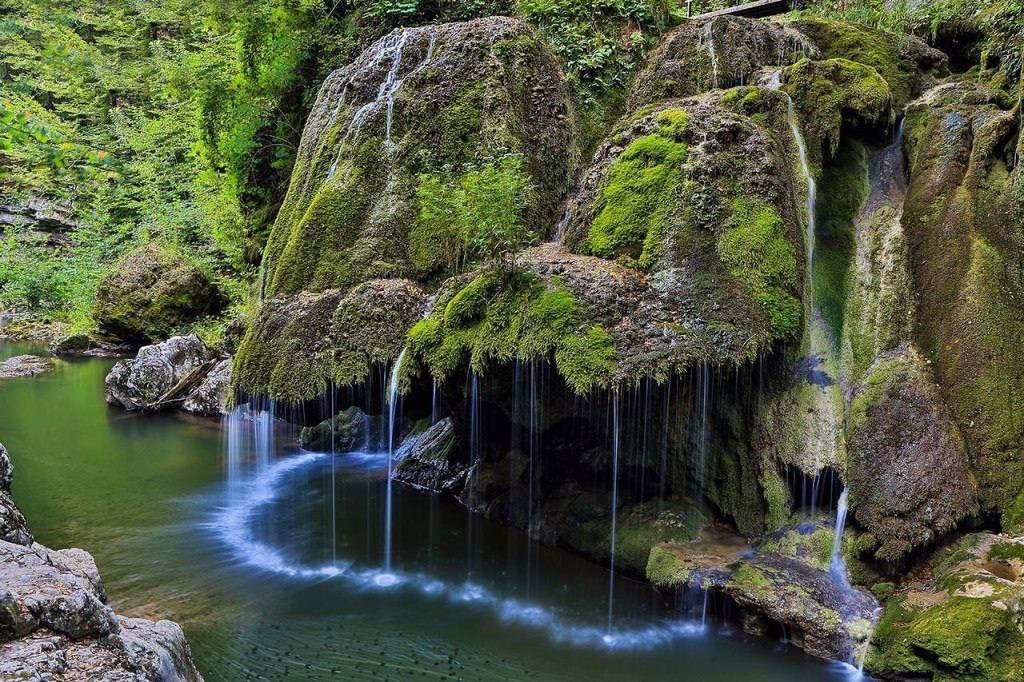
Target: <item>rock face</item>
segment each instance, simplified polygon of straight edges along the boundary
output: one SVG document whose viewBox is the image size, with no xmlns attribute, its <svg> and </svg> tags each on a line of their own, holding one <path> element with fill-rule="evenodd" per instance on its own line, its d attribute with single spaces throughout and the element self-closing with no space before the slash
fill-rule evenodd
<svg viewBox="0 0 1024 682">
<path fill-rule="evenodd" d="M 136 358 L 119 361 L 111 370 L 105 379 L 106 399 L 108 404 L 121 407 L 127 410 L 164 409 L 172 405 L 179 405 L 200 390 L 204 393 L 196 397 L 196 406 L 200 406 L 199 402 L 215 396 L 218 390 L 224 389 L 223 381 L 209 376 L 214 367 L 220 367 L 221 375 L 226 370 L 217 363 L 215 354 L 195 334 L 183 337 L 174 337 L 162 343 L 141 348 Z M 203 378 L 211 378 L 208 386 Z"/>
<path fill-rule="evenodd" d="M 905 349 L 882 357 L 872 366 L 852 399 L 847 429 L 850 458 L 848 483 L 851 494 L 851 508 L 860 524 L 873 536 L 878 545 L 873 555 L 879 560 L 897 561 L 917 548 L 927 546 L 977 512 L 976 494 L 963 443 L 921 358 L 913 350 Z"/>
<path fill-rule="evenodd" d="M 188 263 L 180 256 L 154 242 L 130 251 L 99 284 L 94 304 L 93 314 L 102 333 L 139 345 L 164 339 L 181 330 L 193 321 L 218 312 L 224 300 L 206 274 Z"/>
<path fill-rule="evenodd" d="M 1024 294 L 1024 272 L 1020 260 L 1021 227 L 1024 214 L 1024 171 L 1012 161 L 1023 145 L 1016 114 L 998 93 L 972 83 L 954 82 L 934 88 L 908 107 L 905 142 L 911 173 L 902 223 L 908 240 L 910 276 L 917 303 L 916 341 L 923 355 L 932 361 L 934 375 L 969 449 L 984 512 L 1001 515 L 1003 529 L 1024 531 L 1024 462 L 1020 455 L 1024 431 L 1024 318 L 1019 314 Z"/>
<path fill-rule="evenodd" d="M 397 30 L 372 45 L 352 63 L 332 73 L 322 87 L 305 128 L 290 187 L 271 234 L 263 260 L 263 288 L 266 296 L 340 288 L 345 290 L 370 279 L 398 277 L 420 279 L 447 267 L 440 258 L 439 236 L 419 233 L 416 192 L 420 173 L 442 173 L 450 178 L 466 164 L 518 153 L 534 188 L 526 199 L 528 223 L 541 236 L 551 235 L 558 218 L 558 205 L 568 184 L 576 154 L 568 86 L 555 60 L 529 25 L 512 18 L 494 17 L 466 22 Z"/>
<path fill-rule="evenodd" d="M 6 360 L 0 363 L 0 379 L 23 378 L 36 376 L 48 372 L 54 368 L 54 361 L 50 359 L 29 355 L 21 355 Z"/>
<path fill-rule="evenodd" d="M 885 614 L 878 625 L 865 666 L 872 673 L 889 679 L 906 680 L 919 679 L 1018 682 L 1024 678 L 1024 537 L 980 533 L 968 535 L 939 552 L 922 571 L 918 571 L 899 585 L 885 584 L 889 593 Z"/>
<path fill-rule="evenodd" d="M 13 475 L 13 467 L 7 450 L 0 443 L 0 540 L 17 544 L 31 545 L 34 541 L 23 515 L 13 502 L 10 495 Z"/>
<path fill-rule="evenodd" d="M 795 62 L 804 57 L 817 57 L 817 49 L 797 30 L 771 22 L 730 16 L 723 16 L 701 21 L 689 21 L 667 33 L 648 57 L 646 65 L 635 77 L 626 108 L 632 112 L 667 99 L 697 95 L 713 89 L 729 88 L 754 82 L 756 73 L 766 66 L 781 66 Z"/>
<path fill-rule="evenodd" d="M 81 549 L 53 550 L 34 543 L 26 528 L 22 537 L 5 532 L 0 542 L 0 675 L 4 680 L 95 679 L 143 682 L 203 682 L 192 663 L 188 647 L 180 627 L 169 621 L 154 622 L 117 616 L 106 603 L 106 595 L 94 559 Z M 0 519 L 6 524 L 10 510 L 22 517 L 9 499 L 11 466 L 6 450 L 0 445 Z"/>
<path fill-rule="evenodd" d="M 83 333 L 74 333 L 54 340 L 50 345 L 50 352 L 55 356 L 92 357 L 115 357 L 130 354 L 134 349 L 131 345 L 97 338 L 89 334 Z"/>
</svg>

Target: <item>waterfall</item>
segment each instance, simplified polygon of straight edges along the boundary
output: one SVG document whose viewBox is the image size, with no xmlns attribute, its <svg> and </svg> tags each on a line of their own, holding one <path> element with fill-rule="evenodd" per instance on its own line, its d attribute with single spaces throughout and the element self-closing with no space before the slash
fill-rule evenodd
<svg viewBox="0 0 1024 682">
<path fill-rule="evenodd" d="M 719 75 L 717 54 L 714 43 L 713 28 L 713 21 L 709 21 L 706 27 L 706 32 L 707 48 L 709 52 L 712 67 L 713 85 L 713 89 L 719 89 Z"/>
<path fill-rule="evenodd" d="M 270 463 L 276 448 L 274 402 L 268 401 L 265 410 L 254 411 L 247 405 L 240 405 L 224 418 L 222 427 L 226 434 L 228 494 L 234 499 L 247 474 L 250 470 L 258 473 L 266 468 Z"/>
<path fill-rule="evenodd" d="M 616 541 L 617 525 L 618 470 L 619 450 L 619 432 L 620 428 L 619 417 L 619 393 L 617 389 L 613 393 L 613 423 L 612 462 L 612 491 L 611 514 L 610 543 L 610 562 L 609 579 L 608 612 L 606 642 L 614 639 L 611 634 L 613 619 Z"/>
<path fill-rule="evenodd" d="M 554 237 L 552 241 L 554 243 L 560 243 L 564 236 L 564 232 L 571 219 L 571 208 L 567 205 L 563 212 L 563 214 L 557 225 Z"/>
<path fill-rule="evenodd" d="M 392 561 L 392 490 L 393 486 L 392 475 L 394 448 L 394 438 L 396 426 L 397 405 L 399 398 L 398 391 L 401 368 L 407 351 L 405 347 L 400 353 L 393 366 L 388 389 L 388 409 L 387 436 L 388 448 L 386 494 L 385 527 L 385 547 L 384 554 L 385 574 L 381 576 L 380 581 L 395 580 L 390 574 Z"/>
<path fill-rule="evenodd" d="M 840 496 L 837 507 L 837 513 L 834 534 L 833 550 L 830 561 L 830 571 L 835 581 L 844 585 L 848 585 L 848 579 L 846 573 L 846 569 L 842 554 L 842 539 L 845 527 L 848 509 L 848 491 L 844 488 Z"/>
</svg>

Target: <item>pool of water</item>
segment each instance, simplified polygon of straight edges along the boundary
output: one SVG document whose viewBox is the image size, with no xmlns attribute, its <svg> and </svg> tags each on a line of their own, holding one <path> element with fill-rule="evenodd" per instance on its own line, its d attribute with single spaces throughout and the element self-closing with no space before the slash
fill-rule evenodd
<svg viewBox="0 0 1024 682">
<path fill-rule="evenodd" d="M 383 573 L 386 455 L 363 453 L 332 456 L 298 451 L 290 428 L 278 423 L 274 450 L 262 468 L 235 473 L 227 486 L 226 439 L 218 421 L 180 414 L 132 415 L 105 406 L 102 385 L 111 360 L 64 360 L 55 371 L 34 379 L 0 381 L 0 436 L 15 464 L 14 496 L 39 541 L 53 547 L 81 546 L 95 556 L 115 610 L 125 615 L 175 619 L 185 628 L 197 666 L 209 682 L 342 679 L 579 680 L 823 681 L 855 678 L 847 668 L 819 663 L 781 645 L 680 618 L 646 585 L 617 577 L 609 626 L 609 572 L 579 557 L 529 541 L 524 535 L 474 517 L 452 501 L 395 486 L 392 571 Z M 0 359 L 41 349 L 29 344 L 0 344 Z"/>
</svg>

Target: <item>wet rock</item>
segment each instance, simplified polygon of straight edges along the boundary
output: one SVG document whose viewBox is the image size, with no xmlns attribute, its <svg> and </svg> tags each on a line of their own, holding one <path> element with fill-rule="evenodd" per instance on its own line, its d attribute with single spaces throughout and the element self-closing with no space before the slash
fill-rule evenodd
<svg viewBox="0 0 1024 682">
<path fill-rule="evenodd" d="M 931 545 L 940 537 L 977 512 L 976 492 L 963 442 L 921 357 L 911 348 L 904 348 L 878 358 L 854 393 L 848 417 L 849 485 L 852 511 L 859 524 L 874 537 L 878 545 L 874 552 L 875 559 L 897 562 L 916 549 Z"/>
<path fill-rule="evenodd" d="M 755 624 L 766 622 L 785 623 L 791 641 L 809 654 L 822 658 L 851 662 L 858 662 L 867 646 L 878 605 L 870 595 L 838 579 L 807 556 L 787 556 L 775 550 L 789 546 L 769 543 L 754 553 L 743 547 L 742 540 L 724 541 L 728 533 L 719 529 L 713 536 L 705 534 L 699 542 L 661 544 L 652 550 L 647 569 L 649 579 L 661 589 L 670 593 L 678 588 L 700 592 L 708 590 L 724 595 L 739 605 L 744 621 Z"/>
<path fill-rule="evenodd" d="M 204 416 L 218 416 L 224 413 L 227 402 L 231 375 L 232 359 L 222 359 L 212 368 L 195 390 L 191 392 L 182 404 L 182 409 L 188 412 Z"/>
<path fill-rule="evenodd" d="M 373 448 L 381 442 L 382 434 L 379 420 L 366 415 L 360 408 L 353 406 L 315 426 L 304 428 L 300 435 L 300 443 L 303 448 L 314 451 L 342 453 L 364 449 L 368 444 Z"/>
<path fill-rule="evenodd" d="M 875 632 L 865 666 L 871 673 L 890 679 L 975 680 L 1009 682 L 1020 680 L 1024 672 L 1024 537 L 979 533 L 968 535 L 942 549 L 925 566 L 895 585 L 889 583 L 885 612 Z"/>
<path fill-rule="evenodd" d="M 701 21 L 689 21 L 665 34 L 658 46 L 649 56 L 646 65 L 634 79 L 627 107 L 630 112 L 667 99 L 697 95 L 709 90 L 753 83 L 755 74 L 764 66 L 782 67 L 805 57 L 817 57 L 818 51 L 800 32 L 776 23 L 739 17 L 723 16 Z"/>
<path fill-rule="evenodd" d="M 214 314 L 222 307 L 224 300 L 208 276 L 181 256 L 154 242 L 132 250 L 121 259 L 113 270 L 99 283 L 92 313 L 102 333 L 138 345 L 158 341 L 179 332 L 196 320 Z"/>
<path fill-rule="evenodd" d="M 13 479 L 13 465 L 10 459 L 9 454 L 4 446 L 0 443 L 0 491 L 10 492 Z"/>
<path fill-rule="evenodd" d="M 0 379 L 22 378 L 33 377 L 47 372 L 53 369 L 55 365 L 53 360 L 30 355 L 21 355 L 6 360 L 0 363 Z"/>
<path fill-rule="evenodd" d="M 197 383 L 202 377 L 195 377 L 196 372 L 212 368 L 215 355 L 200 338 L 194 335 L 173 337 L 165 342 L 141 348 L 136 358 L 123 360 L 116 363 L 105 379 L 106 399 L 108 404 L 121 407 L 128 410 L 138 410 L 156 407 L 163 397 L 167 401 L 170 392 L 186 380 L 195 379 Z"/>
<path fill-rule="evenodd" d="M 411 485 L 419 488 L 449 495 L 458 495 L 464 489 L 471 467 L 458 459 L 455 447 L 456 441 L 453 423 L 450 417 L 445 417 L 426 429 L 407 437 L 395 453 L 396 464 L 393 473 L 393 480 Z"/>
</svg>

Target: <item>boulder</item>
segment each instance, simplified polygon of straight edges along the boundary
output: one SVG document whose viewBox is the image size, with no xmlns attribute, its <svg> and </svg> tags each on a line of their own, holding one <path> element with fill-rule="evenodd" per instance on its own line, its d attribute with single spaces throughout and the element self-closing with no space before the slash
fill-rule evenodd
<svg viewBox="0 0 1024 682">
<path fill-rule="evenodd" d="M 217 313 L 225 302 L 214 284 L 204 272 L 170 249 L 154 242 L 130 250 L 99 283 L 93 308 L 93 314 L 101 333 L 137 345 L 158 341 L 179 332 L 196 320 Z"/>
<path fill-rule="evenodd" d="M 0 379 L 21 378 L 33 377 L 47 372 L 53 369 L 56 363 L 51 359 L 38 357 L 31 355 L 21 355 L 0 362 Z"/>
<path fill-rule="evenodd" d="M 373 448 L 380 444 L 383 436 L 379 418 L 372 418 L 356 406 L 352 406 L 315 426 L 303 428 L 300 437 L 300 443 L 303 448 L 313 451 L 341 453 Z"/>
<path fill-rule="evenodd" d="M 28 528 L 25 518 L 12 501 L 10 495 L 13 473 L 13 467 L 7 450 L 0 443 L 0 539 L 12 543 L 24 545 L 31 545 L 34 540 Z"/>
<path fill-rule="evenodd" d="M 455 496 L 461 493 L 465 486 L 471 467 L 458 459 L 456 449 L 456 440 L 453 423 L 450 417 L 445 417 L 429 427 L 409 436 L 404 440 L 395 453 L 396 464 L 392 476 L 393 480 L 411 485 L 418 488 Z"/>
<path fill-rule="evenodd" d="M 53 356 L 91 357 L 115 357 L 129 354 L 135 349 L 131 345 L 97 338 L 89 334 L 83 333 L 75 333 L 57 338 L 50 344 L 50 351 Z"/>
<path fill-rule="evenodd" d="M 454 181 L 466 166 L 517 155 L 531 187 L 524 198 L 526 222 L 539 238 L 551 235 L 560 216 L 559 205 L 569 184 L 578 153 L 574 136 L 575 118 L 569 87 L 556 60 L 530 25 L 510 17 L 492 17 L 465 22 L 397 29 L 372 45 L 353 62 L 333 72 L 324 83 L 306 124 L 288 192 L 271 233 L 263 259 L 263 292 L 266 297 L 339 288 L 345 291 L 369 279 L 406 278 L 421 280 L 438 273 L 451 272 L 455 264 L 443 256 L 443 237 L 418 220 L 417 190 L 424 174 Z"/>
<path fill-rule="evenodd" d="M 879 357 L 853 395 L 848 416 L 847 433 L 849 455 L 848 480 L 851 510 L 858 522 L 879 543 L 873 554 L 876 559 L 897 563 L 916 549 L 929 546 L 977 512 L 976 490 L 969 468 L 965 446 L 921 357 L 910 347 Z"/>
<path fill-rule="evenodd" d="M 182 410 L 203 416 L 218 416 L 226 412 L 225 408 L 227 403 L 231 375 L 232 359 L 222 359 L 209 372 L 198 386 L 187 397 L 182 404 Z"/>
<path fill-rule="evenodd" d="M 123 360 L 116 363 L 106 377 L 105 384 L 106 399 L 108 404 L 130 410 L 150 409 L 174 399 L 179 403 L 184 400 L 184 395 L 175 397 L 170 394 L 185 382 L 192 383 L 191 389 L 203 378 L 197 372 L 207 372 L 214 366 L 215 354 L 195 335 L 173 337 L 165 342 L 141 348 L 136 358 Z"/>
</svg>

